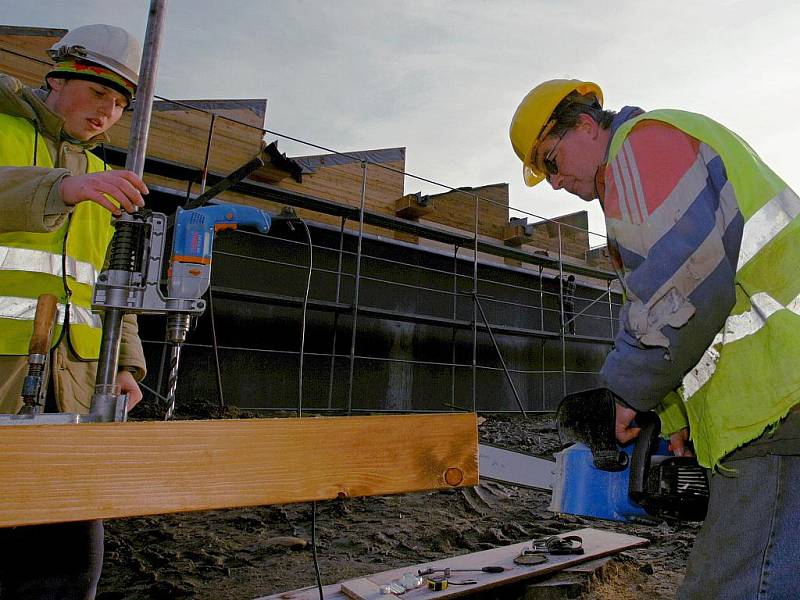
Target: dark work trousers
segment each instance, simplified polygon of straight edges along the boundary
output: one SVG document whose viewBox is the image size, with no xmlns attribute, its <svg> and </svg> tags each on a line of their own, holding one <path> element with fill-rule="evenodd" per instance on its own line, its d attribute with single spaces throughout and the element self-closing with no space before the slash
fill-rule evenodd
<svg viewBox="0 0 800 600">
<path fill-rule="evenodd" d="M 690 555 L 685 579 L 678 591 L 677 598 L 683 600 L 781 600 L 800 597 L 800 543 L 798 537 L 800 520 L 800 456 L 767 455 L 722 462 L 729 472 L 725 474 L 715 473 L 710 476 L 710 500 L 708 514 Z"/>
<path fill-rule="evenodd" d="M 104 546 L 104 529 L 102 520 L 86 521 L 0 529 L 0 600 L 94 600 L 102 567 Z"/>
</svg>

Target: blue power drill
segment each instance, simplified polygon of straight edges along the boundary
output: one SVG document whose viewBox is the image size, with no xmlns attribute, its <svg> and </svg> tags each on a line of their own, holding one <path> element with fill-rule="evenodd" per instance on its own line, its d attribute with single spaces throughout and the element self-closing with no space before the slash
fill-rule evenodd
<svg viewBox="0 0 800 600">
<path fill-rule="evenodd" d="M 200 298 L 210 286 L 213 240 L 217 232 L 246 226 L 256 228 L 262 235 L 270 231 L 271 217 L 267 212 L 248 206 L 219 203 L 189 210 L 177 209 L 170 266 L 168 274 L 168 289 L 167 306 L 178 306 L 182 301 Z M 191 313 L 175 311 L 168 314 L 166 341 L 171 344 L 170 367 L 167 392 L 167 409 L 165 420 L 169 420 L 174 413 L 180 351 L 190 327 Z"/>
<path fill-rule="evenodd" d="M 219 231 L 244 227 L 253 227 L 263 234 L 267 233 L 271 226 L 271 217 L 267 212 L 249 206 L 220 203 L 190 210 L 177 209 L 168 282 L 168 298 L 200 298 L 209 287 L 214 236 Z"/>
</svg>

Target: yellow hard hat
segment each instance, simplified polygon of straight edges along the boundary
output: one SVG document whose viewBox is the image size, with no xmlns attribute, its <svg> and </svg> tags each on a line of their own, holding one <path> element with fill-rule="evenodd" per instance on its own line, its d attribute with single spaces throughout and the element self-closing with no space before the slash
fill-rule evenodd
<svg viewBox="0 0 800 600">
<path fill-rule="evenodd" d="M 509 134 L 514 151 L 523 163 L 523 175 L 526 185 L 532 187 L 545 179 L 546 173 L 539 172 L 532 159 L 537 145 L 548 135 L 555 123 L 551 116 L 561 101 L 574 91 L 584 96 L 593 95 L 602 108 L 603 98 L 602 92 L 597 84 L 573 79 L 555 79 L 541 83 L 528 93 L 517 108 L 510 125 Z"/>
</svg>

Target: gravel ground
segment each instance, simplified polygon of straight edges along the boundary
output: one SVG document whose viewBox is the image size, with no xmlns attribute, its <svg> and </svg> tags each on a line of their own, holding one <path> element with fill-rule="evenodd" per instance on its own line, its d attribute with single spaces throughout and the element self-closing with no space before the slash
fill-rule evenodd
<svg viewBox="0 0 800 600">
<path fill-rule="evenodd" d="M 594 583 L 582 598 L 674 598 L 696 530 L 697 524 L 630 524 L 549 513 L 549 492 L 484 482 L 476 488 L 394 496 L 336 500 L 317 504 L 317 548 L 323 584 L 398 567 L 528 540 L 536 537 L 590 526 L 648 538 L 651 545 L 618 555 L 616 576 Z M 148 598 L 249 599 L 315 584 L 311 547 L 312 512 L 310 503 L 214 511 L 110 521 L 106 523 L 106 553 L 98 600 Z M 514 416 L 488 416 L 479 428 L 481 441 L 546 457 L 560 449 L 551 415 L 525 418 Z M 515 597 L 516 592 L 507 591 L 494 597 Z"/>
</svg>

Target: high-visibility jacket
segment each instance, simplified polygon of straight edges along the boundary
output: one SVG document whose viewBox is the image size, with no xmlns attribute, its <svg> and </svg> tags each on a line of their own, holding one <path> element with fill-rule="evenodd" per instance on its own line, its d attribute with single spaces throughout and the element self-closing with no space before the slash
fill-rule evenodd
<svg viewBox="0 0 800 600">
<path fill-rule="evenodd" d="M 107 247 L 114 232 L 109 211 L 93 202 L 82 202 L 77 205 L 64 225 L 55 231 L 44 233 L 20 231 L 0 234 L 0 332 L 0 355 L 24 355 L 28 353 L 37 299 L 42 294 L 49 293 L 58 297 L 58 309 L 53 338 L 54 346 L 67 334 L 70 345 L 80 358 L 98 359 L 102 324 L 100 316 L 91 312 L 93 287 L 104 261 Z M 0 114 L 0 166 L 39 166 L 52 168 L 54 164 L 45 144 L 39 139 L 32 123 L 25 118 Z M 106 170 L 103 161 L 87 151 L 88 173 Z"/>
<path fill-rule="evenodd" d="M 676 110 L 655 110 L 629 120 L 617 128 L 609 148 L 609 163 L 614 159 L 633 128 L 642 120 L 655 120 L 669 124 L 712 148 L 722 159 L 740 211 L 745 220 L 735 277 L 736 302 L 725 323 L 700 361 L 683 379 L 683 398 L 696 453 L 701 464 L 715 467 L 721 458 L 738 447 L 758 437 L 770 426 L 781 420 L 800 400 L 800 370 L 796 364 L 800 352 L 800 275 L 797 270 L 800 263 L 800 199 L 758 156 L 744 141 L 731 131 L 704 116 Z"/>
</svg>

